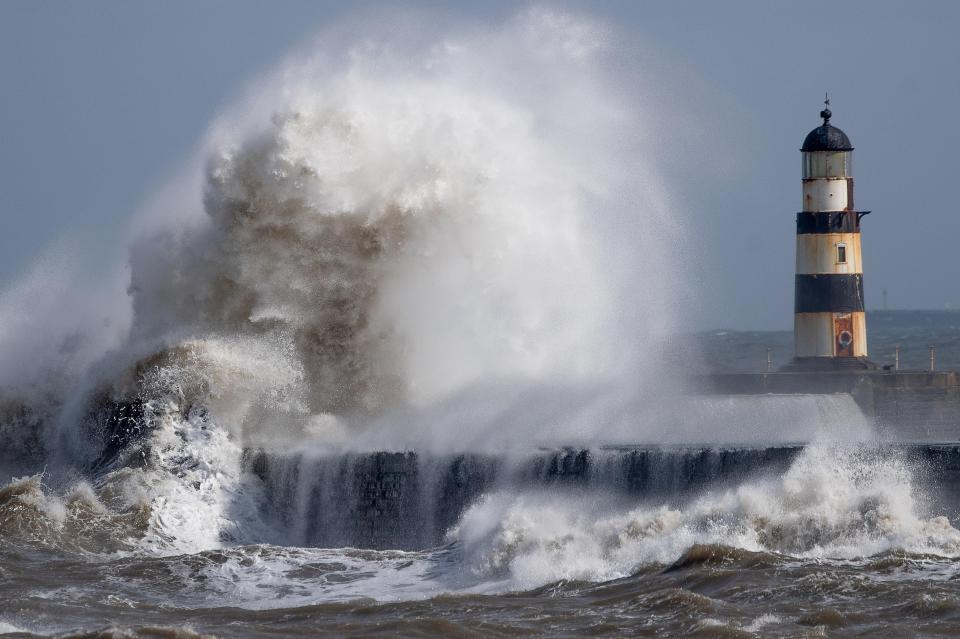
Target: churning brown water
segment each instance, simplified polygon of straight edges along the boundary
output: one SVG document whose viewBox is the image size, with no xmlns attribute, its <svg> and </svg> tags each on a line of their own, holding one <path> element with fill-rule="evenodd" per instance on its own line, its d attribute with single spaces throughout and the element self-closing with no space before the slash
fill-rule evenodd
<svg viewBox="0 0 960 639">
<path fill-rule="evenodd" d="M 137 501 L 119 494 L 132 489 L 129 467 L 57 492 L 33 478 L 11 481 L 0 493 L 0 630 L 15 636 L 163 637 L 370 636 L 788 636 L 948 636 L 960 631 L 958 564 L 960 533 L 949 521 L 960 448 L 927 446 L 910 454 L 883 447 L 815 446 L 755 449 L 541 453 L 507 469 L 499 460 L 410 461 L 419 475 L 405 485 L 380 462 L 330 460 L 337 469 L 348 468 L 346 479 L 307 473 L 307 462 L 278 458 L 238 477 L 229 506 L 218 511 L 240 525 L 230 528 L 195 503 L 181 517 L 198 519 L 190 540 L 174 537 L 191 532 L 161 500 Z M 362 544 L 411 546 L 413 521 L 438 520 L 461 508 L 435 548 L 404 550 L 312 547 L 276 543 L 299 534 Z M 464 501 L 451 476 L 486 485 Z M 339 507 L 316 497 L 324 489 L 338 494 Z M 332 518 L 319 508 L 344 510 L 349 520 Z M 147 486 L 161 478 L 149 472 L 133 483 Z M 188 486 L 201 495 L 208 489 L 186 475 Z M 369 530 L 355 524 L 363 519 L 380 523 Z M 413 512 L 413 519 L 397 512 L 398 503 Z M 205 527 L 218 531 L 219 539 L 207 538 Z"/>
</svg>

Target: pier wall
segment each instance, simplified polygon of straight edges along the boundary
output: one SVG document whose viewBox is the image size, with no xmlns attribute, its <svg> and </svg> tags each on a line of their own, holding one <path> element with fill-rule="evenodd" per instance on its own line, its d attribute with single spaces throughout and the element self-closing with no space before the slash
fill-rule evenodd
<svg viewBox="0 0 960 639">
<path fill-rule="evenodd" d="M 266 519 L 282 522 L 288 538 L 273 541 L 301 546 L 418 549 L 444 544 L 444 535 L 460 518 L 465 510 L 487 493 L 524 490 L 571 491 L 590 490 L 609 499 L 626 498 L 633 506 L 648 499 L 675 505 L 705 489 L 721 490 L 759 475 L 783 474 L 802 450 L 802 445 L 746 448 L 632 448 L 543 450 L 521 456 L 480 454 L 433 455 L 419 452 L 379 452 L 323 455 L 259 449 L 246 449 L 243 459 L 244 468 L 261 481 Z"/>
<path fill-rule="evenodd" d="M 960 377 L 956 371 L 840 371 L 826 372 L 723 373 L 697 376 L 691 379 L 693 391 L 707 394 L 738 395 L 782 394 L 823 394 L 846 393 L 850 395 L 868 418 L 872 420 L 881 434 L 900 441 L 923 443 L 951 443 L 960 441 Z"/>
<path fill-rule="evenodd" d="M 279 522 L 283 537 L 270 542 L 317 547 L 343 547 L 415 550 L 446 544 L 446 534 L 460 519 L 465 511 L 480 500 L 500 492 L 534 495 L 539 491 L 575 497 L 580 494 L 611 500 L 623 500 L 624 507 L 633 508 L 647 503 L 679 508 L 705 491 L 721 493 L 750 481 L 772 479 L 787 471 L 803 451 L 803 446 L 731 447 L 572 449 L 542 451 L 526 456 L 464 454 L 439 456 L 409 451 L 321 455 L 249 448 L 244 455 L 244 468 L 257 479 L 265 497 L 262 503 L 266 520 Z M 916 474 L 917 486 L 926 486 L 929 497 L 945 507 L 951 521 L 957 522 L 957 497 L 960 493 L 960 446 L 886 444 L 862 447 L 861 454 L 881 460 L 891 455 L 904 457 Z"/>
</svg>

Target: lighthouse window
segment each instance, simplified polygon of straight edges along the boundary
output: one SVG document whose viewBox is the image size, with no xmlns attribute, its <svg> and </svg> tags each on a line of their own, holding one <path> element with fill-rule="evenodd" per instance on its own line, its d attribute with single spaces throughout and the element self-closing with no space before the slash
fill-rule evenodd
<svg viewBox="0 0 960 639">
<path fill-rule="evenodd" d="M 840 264 L 844 264 L 847 262 L 846 251 L 847 246 L 841 243 L 837 245 L 837 262 Z"/>
<path fill-rule="evenodd" d="M 849 177 L 852 172 L 851 152 L 817 151 L 817 152 L 803 152 L 803 179 L 839 177 Z"/>
</svg>

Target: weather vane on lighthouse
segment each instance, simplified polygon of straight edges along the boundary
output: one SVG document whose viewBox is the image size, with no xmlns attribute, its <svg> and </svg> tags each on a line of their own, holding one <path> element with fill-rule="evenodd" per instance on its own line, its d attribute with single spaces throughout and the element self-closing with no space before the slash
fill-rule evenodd
<svg viewBox="0 0 960 639">
<path fill-rule="evenodd" d="M 875 365 L 867 359 L 866 324 L 864 306 L 860 221 L 870 211 L 855 211 L 853 198 L 852 146 L 845 132 L 830 124 L 831 115 L 829 94 L 825 92 L 824 109 L 819 113 L 824 122 L 806 136 L 801 149 L 803 159 L 802 180 L 803 206 L 797 217 L 797 233 L 794 330 L 795 356 L 785 370 L 815 370 L 876 369 Z"/>
<path fill-rule="evenodd" d="M 825 92 L 825 97 L 824 101 L 825 107 L 820 113 L 820 117 L 824 119 L 824 125 L 828 125 L 831 117 L 832 113 L 829 108 L 830 104 L 829 94 Z"/>
</svg>

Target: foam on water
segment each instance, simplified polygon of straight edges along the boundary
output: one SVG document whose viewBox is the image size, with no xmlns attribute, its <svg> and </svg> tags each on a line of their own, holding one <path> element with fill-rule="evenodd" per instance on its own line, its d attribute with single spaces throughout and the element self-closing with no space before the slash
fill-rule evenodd
<svg viewBox="0 0 960 639">
<path fill-rule="evenodd" d="M 6 634 L 25 633 L 28 631 L 12 624 L 0 621 L 0 634 Z"/>
<path fill-rule="evenodd" d="M 708 490 L 680 508 L 663 505 L 626 506 L 591 493 L 572 495 L 545 491 L 529 492 L 503 491 L 487 495 L 471 508 L 450 535 L 465 545 L 475 571 L 508 579 L 516 586 L 524 589 L 559 580 L 603 581 L 627 576 L 646 564 L 668 565 L 680 558 L 688 548 L 700 544 L 725 546 L 807 559 L 861 558 L 893 549 L 951 557 L 960 553 L 960 534 L 944 516 L 924 517 L 911 470 L 897 454 L 828 445 L 807 447 L 783 476 L 750 481 L 725 491 Z"/>
<path fill-rule="evenodd" d="M 810 445 L 794 456 L 784 473 L 762 473 L 693 490 L 626 492 L 616 489 L 602 454 L 596 471 L 571 484 L 564 474 L 522 473 L 522 461 L 490 484 L 448 530 L 446 548 L 406 551 L 255 545 L 297 534 L 277 513 L 271 500 L 279 498 L 242 467 L 240 450 L 229 440 L 227 430 L 197 414 L 179 421 L 170 413 L 152 431 L 150 464 L 139 473 L 125 467 L 106 473 L 96 487 L 81 482 L 62 493 L 43 489 L 37 478 L 19 479 L 2 490 L 0 522 L 5 540 L 19 546 L 45 546 L 89 555 L 91 561 L 135 562 L 147 577 L 125 585 L 144 596 L 189 607 L 201 599 L 251 608 L 273 608 L 368 597 L 379 600 L 411 600 L 447 593 L 496 593 L 534 588 L 559 581 L 604 582 L 680 562 L 701 561 L 689 555 L 697 549 L 732 549 L 769 554 L 783 561 L 830 561 L 866 565 L 893 551 L 929 558 L 960 556 L 960 534 L 945 517 L 929 515 L 913 466 L 898 451 L 830 442 Z M 324 487 L 299 470 L 288 477 L 305 498 Z M 418 473 L 424 497 L 441 493 L 422 482 L 444 480 L 442 474 Z M 301 506 L 293 525 L 311 525 L 310 506 Z M 907 558 L 903 567 L 910 575 L 927 569 Z M 172 582 L 149 583 L 158 574 L 173 574 Z M 677 469 L 690 468 L 680 453 Z M 162 572 L 149 568 L 152 562 L 162 562 Z M 935 560 L 931 575 L 943 570 Z M 367 513 L 345 511 L 361 519 Z M 342 507 L 351 495 L 340 494 Z"/>
</svg>

